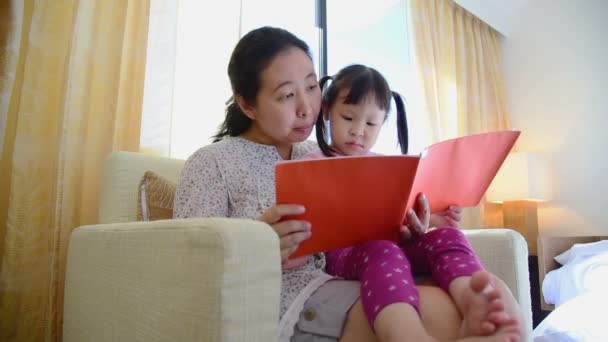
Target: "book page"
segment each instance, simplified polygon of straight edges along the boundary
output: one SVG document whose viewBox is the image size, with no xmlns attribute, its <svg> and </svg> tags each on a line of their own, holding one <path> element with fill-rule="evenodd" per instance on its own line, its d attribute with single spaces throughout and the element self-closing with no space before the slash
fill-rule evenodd
<svg viewBox="0 0 608 342">
<path fill-rule="evenodd" d="M 451 205 L 456 205 L 464 207 L 472 207 L 478 205 L 486 191 L 520 134 L 520 131 L 499 131 L 495 132 L 467 136 L 441 142 L 430 146 L 421 160 L 411 195 L 408 201 L 408 208 L 413 206 L 417 193 L 424 192 L 428 198 L 431 205 L 431 213 L 444 211 Z"/>
</svg>

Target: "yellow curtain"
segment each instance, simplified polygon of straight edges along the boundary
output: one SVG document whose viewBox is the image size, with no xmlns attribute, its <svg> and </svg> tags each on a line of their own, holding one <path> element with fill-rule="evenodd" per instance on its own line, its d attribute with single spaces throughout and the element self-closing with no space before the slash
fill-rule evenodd
<svg viewBox="0 0 608 342">
<path fill-rule="evenodd" d="M 0 341 L 48 341 L 61 340 L 63 291 L 67 243 L 71 232 L 78 225 L 96 223 L 97 217 L 99 182 L 104 160 L 112 150 L 138 151 L 149 10 L 149 0 L 60 1 L 50 0 L 6 0 L 0 6 L 0 141 L 1 145 L 0 180 Z"/>
<path fill-rule="evenodd" d="M 499 43 L 499 34 L 489 26 L 450 0 L 410 0 L 411 29 L 414 42 L 415 57 L 419 76 L 423 87 L 430 131 L 434 142 L 440 141 L 460 136 L 510 128 L 504 86 L 503 68 Z M 480 207 L 465 210 L 462 227 L 481 227 Z"/>
</svg>

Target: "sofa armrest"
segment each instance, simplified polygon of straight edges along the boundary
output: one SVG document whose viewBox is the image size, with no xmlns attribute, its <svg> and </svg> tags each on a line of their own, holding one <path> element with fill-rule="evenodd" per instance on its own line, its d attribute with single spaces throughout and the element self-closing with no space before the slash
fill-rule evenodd
<svg viewBox="0 0 608 342">
<path fill-rule="evenodd" d="M 473 248 L 479 256 L 486 269 L 494 274 L 505 282 L 520 305 L 525 320 L 524 324 L 526 332 L 529 334 L 532 330 L 532 320 L 530 287 L 528 263 L 528 251 L 526 242 L 522 235 L 513 230 L 507 229 L 473 229 L 463 231 L 471 243 Z"/>
<path fill-rule="evenodd" d="M 75 230 L 70 239 L 66 272 L 63 339 L 67 341 L 175 341 L 179 340 L 204 341 L 241 341 L 250 340 L 265 341 L 276 340 L 279 315 L 281 268 L 278 239 L 270 226 L 260 222 L 248 220 L 209 218 L 84 226 Z"/>
</svg>

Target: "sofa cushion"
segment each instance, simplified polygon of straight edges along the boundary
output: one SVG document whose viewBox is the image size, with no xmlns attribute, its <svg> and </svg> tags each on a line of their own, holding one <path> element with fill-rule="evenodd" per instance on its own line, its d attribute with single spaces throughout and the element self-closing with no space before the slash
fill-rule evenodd
<svg viewBox="0 0 608 342">
<path fill-rule="evenodd" d="M 137 221 L 139 186 L 143 174 L 148 170 L 152 170 L 156 173 L 173 182 L 177 183 L 185 160 L 149 155 L 140 153 L 119 151 L 111 153 L 104 165 L 104 170 L 101 188 L 99 210 L 99 223 L 124 223 Z"/>
<path fill-rule="evenodd" d="M 152 171 L 146 171 L 139 184 L 137 211 L 137 221 L 151 221 L 167 219 L 171 219 L 173 215 L 173 205 L 176 188 L 176 183 L 165 178 Z"/>
</svg>

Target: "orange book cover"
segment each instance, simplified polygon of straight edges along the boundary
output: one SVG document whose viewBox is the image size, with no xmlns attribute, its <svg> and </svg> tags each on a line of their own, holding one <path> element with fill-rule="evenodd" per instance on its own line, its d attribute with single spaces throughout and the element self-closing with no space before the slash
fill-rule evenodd
<svg viewBox="0 0 608 342">
<path fill-rule="evenodd" d="M 394 156 L 337 157 L 322 159 L 285 161 L 276 164 L 276 199 L 278 204 L 300 204 L 305 206 L 306 212 L 293 218 L 309 221 L 312 226 L 312 236 L 301 244 L 291 258 L 354 245 L 371 240 L 387 240 L 398 241 L 400 226 L 405 218 L 406 210 L 412 207 L 418 194 L 423 193 L 428 197 L 432 213 L 444 211 L 451 205 L 469 207 L 478 205 L 491 182 L 519 136 L 520 131 L 499 131 L 456 138 L 431 145 L 421 155 L 413 156 L 400 155 Z"/>
</svg>

